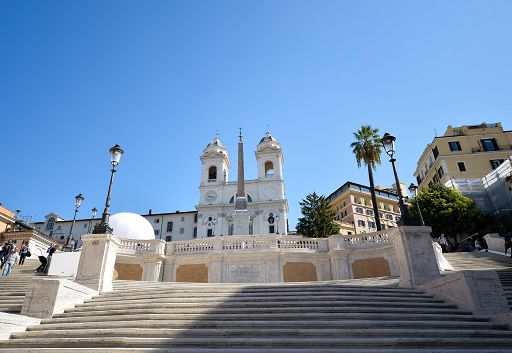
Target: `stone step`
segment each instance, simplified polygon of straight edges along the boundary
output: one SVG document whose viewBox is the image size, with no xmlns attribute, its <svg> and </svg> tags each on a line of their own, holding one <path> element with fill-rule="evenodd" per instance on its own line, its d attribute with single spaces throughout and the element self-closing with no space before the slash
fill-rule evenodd
<svg viewBox="0 0 512 353">
<path fill-rule="evenodd" d="M 512 338 L 494 338 L 478 337 L 478 341 L 470 341 L 465 337 L 451 337 L 447 338 L 441 337 L 406 337 L 402 338 L 392 337 L 378 337 L 373 339 L 346 337 L 324 337 L 320 338 L 310 337 L 277 338 L 273 337 L 269 338 L 247 337 L 238 338 L 224 337 L 193 337 L 159 338 L 155 337 L 149 338 L 134 337 L 64 338 L 36 338 L 16 339 L 5 341 L 0 341 L 0 347 L 20 348 L 29 347 L 64 347 L 68 348 L 75 347 L 79 348 L 86 347 L 92 348 L 97 347 L 124 347 L 145 348 L 158 347 L 166 348 L 195 347 L 258 348 L 263 347 L 280 348 L 338 348 L 352 348 L 352 346 L 374 348 L 392 348 L 396 347 L 413 349 L 434 347 L 447 349 L 454 348 L 476 347 L 490 349 L 508 347 L 512 346 Z"/>
<path fill-rule="evenodd" d="M 248 303 L 242 302 L 220 302 L 178 303 L 166 301 L 166 302 L 155 303 L 152 307 L 155 308 L 236 308 L 241 307 L 248 308 L 275 307 L 304 306 L 306 307 L 311 305 L 318 306 L 343 307 L 369 307 L 368 301 L 330 301 L 316 300 L 312 303 L 309 299 L 309 301 L 272 301 L 252 302 Z M 387 306 L 400 307 L 435 308 L 445 308 L 456 309 L 455 305 L 438 302 L 404 301 L 384 302 L 372 301 L 371 306 L 376 307 L 383 307 Z M 108 303 L 103 305 L 80 305 L 70 309 L 65 310 L 66 313 L 79 312 L 87 312 L 99 310 L 127 310 L 126 304 L 114 304 Z M 144 309 L 148 308 L 147 303 L 130 304 L 130 310 L 137 309 Z"/>
<path fill-rule="evenodd" d="M 77 308 L 88 307 L 104 307 L 116 305 L 133 306 L 131 305 L 145 304 L 158 305 L 164 302 L 171 304 L 190 304 L 195 303 L 220 304 L 224 303 L 241 304 L 263 304 L 271 302 L 280 303 L 304 303 L 304 297 L 271 297 L 265 298 L 243 297 L 221 297 L 201 298 L 200 300 L 193 298 L 180 298 L 158 297 L 150 296 L 147 298 L 110 300 L 102 301 L 100 297 L 76 305 Z M 435 304 L 442 303 L 442 301 L 429 298 L 411 298 L 407 297 L 387 298 L 379 297 L 379 298 L 363 296 L 316 296 L 315 301 L 347 303 L 358 302 L 362 301 L 368 303 L 385 299 L 390 305 L 396 303 L 426 303 Z"/>
<path fill-rule="evenodd" d="M 220 348 L 129 348 L 125 347 L 121 348 L 74 348 L 67 347 L 63 348 L 24 348 L 22 353 L 65 353 L 69 352 L 76 353 L 395 353 L 399 352 L 416 353 L 447 353 L 446 348 L 417 348 L 413 349 L 396 347 L 392 348 L 380 348 L 374 349 L 366 347 L 360 349 L 356 348 L 307 348 L 298 347 L 293 349 L 268 347 L 262 348 L 228 348 L 226 347 Z M 490 353 L 488 348 L 469 347 L 459 349 L 450 349 L 448 353 Z M 0 348 L 0 353 L 20 353 L 19 348 Z M 510 353 L 510 349 L 506 348 L 493 348 L 491 353 Z"/>
<path fill-rule="evenodd" d="M 232 295 L 205 295 L 207 296 L 196 295 L 182 296 L 166 295 L 159 293 L 150 293 L 145 295 L 136 295 L 138 296 L 125 295 L 114 297 L 107 297 L 99 296 L 84 302 L 87 303 L 102 303 L 113 302 L 134 303 L 139 301 L 150 302 L 154 300 L 162 302 L 162 298 L 171 298 L 175 302 L 192 302 L 229 300 L 230 301 L 275 301 L 283 300 L 292 301 L 302 301 L 307 296 L 297 295 L 280 295 L 256 296 L 240 294 L 231 296 Z M 374 296 L 370 295 L 333 293 L 329 294 L 314 295 L 314 298 L 320 300 L 351 300 L 356 299 L 372 301 L 377 299 L 384 300 L 392 299 L 399 300 L 421 299 L 422 300 L 433 300 L 431 296 L 423 295 L 412 295 L 408 296 L 392 295 L 384 295 Z"/>
<path fill-rule="evenodd" d="M 319 318 L 312 320 L 249 320 L 241 319 L 237 321 L 229 320 L 205 320 L 201 321 L 193 320 L 177 320 L 155 319 L 150 320 L 142 319 L 134 321 L 121 318 L 112 321 L 86 322 L 79 321 L 72 323 L 55 323 L 50 320 L 40 325 L 28 326 L 27 331 L 61 330 L 108 329 L 140 327 L 138 328 L 188 328 L 192 329 L 199 328 L 251 328 L 255 329 L 268 328 L 323 328 L 366 329 L 378 327 L 383 328 L 399 328 L 406 329 L 410 328 L 460 330 L 468 329 L 489 330 L 508 330 L 508 325 L 495 323 L 485 320 L 476 321 L 472 320 L 464 321 L 428 320 L 428 321 L 416 319 L 400 320 L 372 319 L 371 317 L 364 319 L 346 319 L 339 316 L 335 319 L 323 320 Z"/>
<path fill-rule="evenodd" d="M 211 308 L 156 308 L 152 306 L 147 308 L 137 309 L 130 308 L 129 310 L 124 309 L 114 310 L 93 310 L 81 312 L 75 312 L 59 314 L 55 314 L 53 318 L 99 316 L 119 316 L 141 314 L 146 314 L 150 315 L 155 314 L 170 314 L 174 315 L 181 314 L 185 315 L 192 314 L 204 314 L 211 315 L 212 313 L 218 315 L 229 314 L 246 315 L 263 314 L 267 313 L 272 314 L 278 314 L 293 315 L 297 313 L 317 313 L 319 317 L 325 313 L 337 313 L 341 314 L 350 313 L 370 313 L 417 314 L 417 315 L 430 314 L 472 315 L 471 311 L 461 311 L 455 308 L 422 308 L 412 307 L 408 308 L 380 307 L 339 307 L 323 306 L 289 307 L 283 308 L 277 307 L 255 308 L 217 308 L 212 310 Z"/>
<path fill-rule="evenodd" d="M 383 289 L 361 288 L 346 288 L 342 287 L 336 288 L 323 288 L 303 289 L 298 288 L 288 289 L 281 288 L 267 291 L 256 289 L 241 289 L 217 290 L 213 288 L 209 288 L 194 290 L 177 289 L 169 288 L 164 288 L 152 291 L 148 289 L 142 290 L 136 290 L 116 291 L 105 293 L 101 296 L 105 298 L 128 295 L 132 296 L 139 295 L 146 295 L 150 292 L 174 295 L 179 296 L 187 296 L 191 294 L 198 296 L 210 296 L 211 294 L 220 295 L 249 295 L 253 296 L 300 295 L 304 296 L 311 295 L 339 293 L 354 294 L 389 295 L 422 295 L 422 291 L 406 291 L 390 288 Z"/>
<path fill-rule="evenodd" d="M 120 316 L 105 315 L 101 315 L 81 317 L 61 317 L 49 319 L 44 319 L 40 322 L 44 324 L 51 323 L 61 323 L 114 321 L 121 319 L 127 321 L 131 320 L 135 321 L 140 320 L 191 320 L 195 319 L 204 321 L 211 320 L 240 320 L 240 314 L 224 314 L 210 313 L 206 315 L 204 314 L 145 314 L 133 315 L 129 314 Z M 295 313 L 289 317 L 283 316 L 283 314 L 266 313 L 260 314 L 249 313 L 244 315 L 245 320 L 312 320 L 322 319 L 325 320 L 332 320 L 339 319 L 340 315 L 337 313 L 323 313 L 320 315 L 317 313 Z M 418 313 L 391 313 L 387 312 L 373 313 L 344 313 L 343 319 L 376 319 L 399 320 L 416 320 L 418 317 Z M 422 313 L 420 318 L 424 321 L 433 320 L 443 320 L 462 321 L 466 320 L 485 321 L 490 320 L 483 317 L 473 316 L 469 314 L 460 312 L 455 314 L 431 313 Z"/>
<path fill-rule="evenodd" d="M 63 331 L 59 330 L 31 331 L 13 333 L 10 339 L 58 337 L 63 338 L 122 337 L 156 337 L 160 338 L 167 337 L 235 337 L 239 336 L 256 337 L 262 336 L 275 337 L 332 337 L 366 337 L 370 338 L 377 337 L 437 337 L 441 338 L 454 337 L 465 337 L 482 336 L 488 338 L 494 337 L 509 338 L 511 332 L 496 330 L 477 330 L 473 329 L 461 330 L 426 329 L 422 328 L 413 329 L 393 328 L 369 328 L 362 330 L 331 328 L 293 328 L 255 329 L 233 328 L 197 329 L 183 328 L 179 329 L 165 328 L 154 329 L 138 328 L 117 328 L 115 329 L 90 329 Z"/>
</svg>

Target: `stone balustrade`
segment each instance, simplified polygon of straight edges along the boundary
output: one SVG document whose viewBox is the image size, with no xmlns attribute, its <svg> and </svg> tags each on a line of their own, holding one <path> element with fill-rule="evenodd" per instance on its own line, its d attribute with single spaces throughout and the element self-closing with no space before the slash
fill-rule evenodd
<svg viewBox="0 0 512 353">
<path fill-rule="evenodd" d="M 165 242 L 160 240 L 138 240 L 120 239 L 120 244 L 118 247 L 117 254 L 122 255 L 130 255 L 153 254 L 163 254 L 165 249 Z"/>
<path fill-rule="evenodd" d="M 170 255 L 205 254 L 210 252 L 221 251 L 235 252 L 238 251 L 255 251 L 259 250 L 270 251 L 304 251 L 327 252 L 332 250 L 376 248 L 391 245 L 389 234 L 394 230 L 388 230 L 384 231 L 355 235 L 334 235 L 328 238 L 309 238 L 298 236 L 271 236 L 267 235 L 263 236 L 238 236 L 216 237 L 174 242 L 168 243 L 166 254 Z"/>
</svg>

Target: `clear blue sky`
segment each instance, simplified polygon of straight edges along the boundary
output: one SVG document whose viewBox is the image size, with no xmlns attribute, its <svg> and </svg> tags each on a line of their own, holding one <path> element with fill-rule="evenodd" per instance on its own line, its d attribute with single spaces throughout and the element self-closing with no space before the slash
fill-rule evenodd
<svg viewBox="0 0 512 353">
<path fill-rule="evenodd" d="M 246 178 L 255 178 L 254 148 L 269 126 L 284 148 L 284 174 L 292 229 L 300 215 L 298 201 L 313 191 L 327 195 L 348 180 L 368 184 L 366 169 L 358 169 L 349 147 L 354 130 L 366 123 L 397 136 L 397 160 L 400 179 L 409 184 L 419 156 L 436 131 L 442 135 L 446 126 L 501 121 L 506 129 L 512 129 L 512 1 L 274 1 L 20 1 L 0 1 L 0 104 L 2 165 L 0 175 L 0 200 L 7 208 L 23 210 L 23 215 L 36 215 L 39 221 L 52 210 L 66 218 L 72 216 L 75 195 L 81 192 L 86 198 L 78 216 L 87 217 L 92 207 L 103 208 L 109 174 L 108 148 L 117 143 L 126 148 L 113 189 L 112 212 L 165 212 L 194 209 L 199 197 L 200 167 L 199 155 L 218 129 L 233 158 L 231 175 L 236 178 L 236 147 L 238 128 L 243 126 L 246 144 Z M 394 179 L 386 157 L 376 173 L 376 183 L 390 185 Z"/>
</svg>

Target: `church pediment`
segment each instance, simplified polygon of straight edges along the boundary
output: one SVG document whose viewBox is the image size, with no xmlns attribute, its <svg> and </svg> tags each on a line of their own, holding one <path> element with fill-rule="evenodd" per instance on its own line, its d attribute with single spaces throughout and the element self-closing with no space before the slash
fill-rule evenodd
<svg viewBox="0 0 512 353">
<path fill-rule="evenodd" d="M 258 152 L 274 152 L 279 151 L 282 149 L 278 146 L 274 145 L 265 145 L 267 146 L 263 146 L 258 149 Z"/>
</svg>

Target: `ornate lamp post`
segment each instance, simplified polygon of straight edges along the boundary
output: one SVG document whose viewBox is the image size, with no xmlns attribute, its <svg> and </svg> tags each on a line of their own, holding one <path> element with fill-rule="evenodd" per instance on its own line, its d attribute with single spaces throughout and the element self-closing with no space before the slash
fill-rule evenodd
<svg viewBox="0 0 512 353">
<path fill-rule="evenodd" d="M 92 229 L 92 225 L 94 220 L 94 216 L 95 217 L 98 210 L 94 207 L 91 211 L 92 212 L 91 221 L 89 222 L 88 233 L 90 233 Z"/>
<path fill-rule="evenodd" d="M 416 198 L 417 194 L 417 191 L 418 187 L 413 183 L 412 182 L 408 188 L 411 193 L 412 197 Z M 418 211 L 420 219 L 421 225 L 424 226 L 425 226 L 420 207 L 418 202 L 416 199 L 416 204 Z"/>
<path fill-rule="evenodd" d="M 66 242 L 63 248 L 64 251 L 72 251 L 73 246 L 70 244 L 72 235 L 72 232 L 75 224 L 77 212 L 81 205 L 84 199 L 84 197 L 81 193 L 76 196 L 75 197 L 75 208 L 73 220 Z"/>
<path fill-rule="evenodd" d="M 382 143 L 386 152 L 390 157 L 390 161 L 392 165 L 394 174 L 397 192 L 399 200 L 399 206 L 401 213 L 401 218 L 398 224 L 407 226 L 410 225 L 417 225 L 412 222 L 410 218 L 408 208 L 405 204 L 401 189 L 400 184 L 395 165 L 396 159 L 394 159 L 395 147 L 395 142 L 396 138 L 388 133 L 385 133 L 381 140 Z"/>
<path fill-rule="evenodd" d="M 111 162 L 112 166 L 110 180 L 105 204 L 105 208 L 103 212 L 101 221 L 98 225 L 94 227 L 93 234 L 112 234 L 113 229 L 108 225 L 109 217 L 110 216 L 109 211 L 111 195 L 112 186 L 113 182 L 114 174 L 116 172 L 116 168 L 120 161 L 121 157 L 124 152 L 118 144 L 109 149 L 111 157 Z"/>
</svg>

